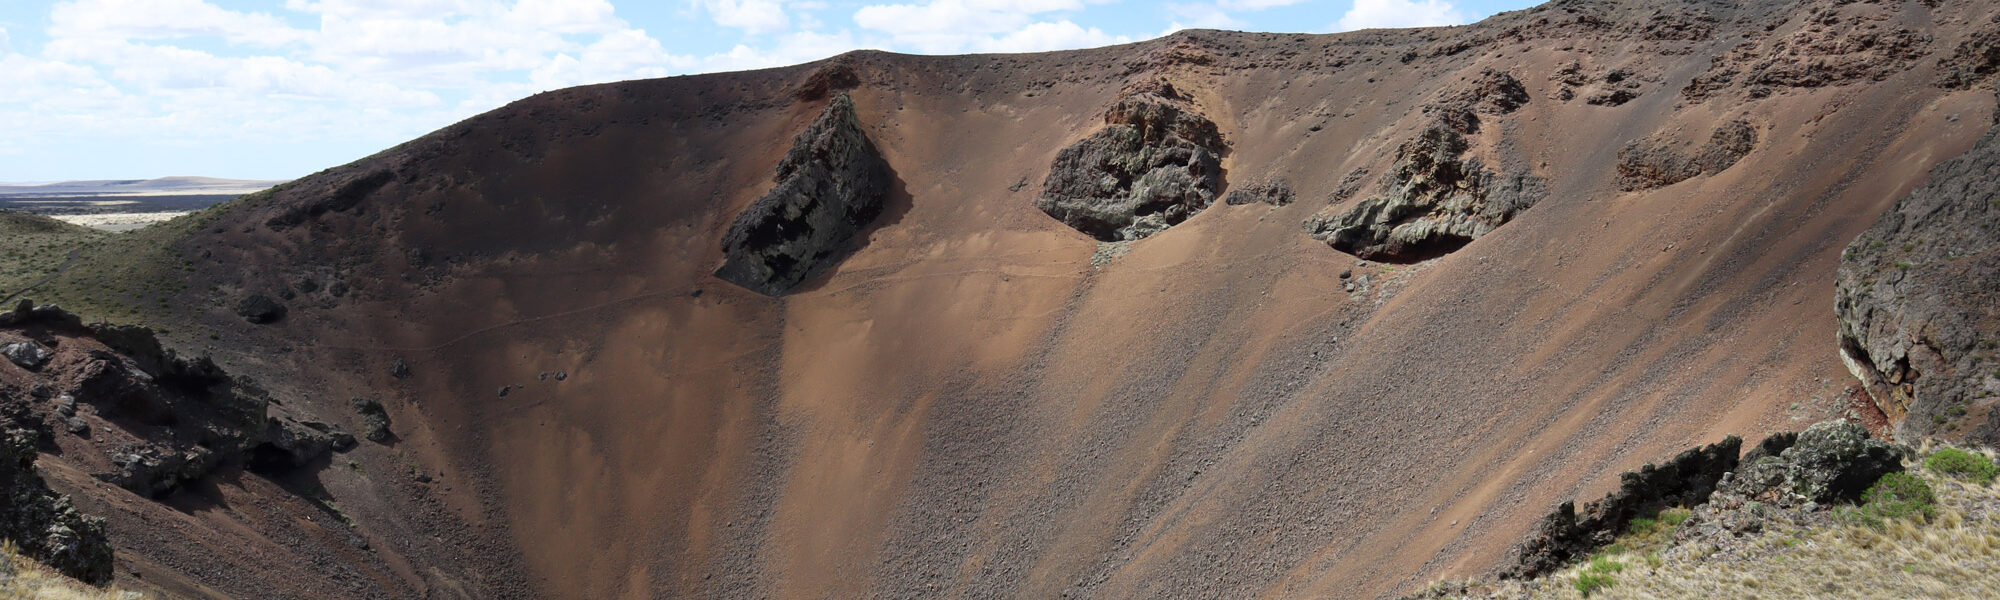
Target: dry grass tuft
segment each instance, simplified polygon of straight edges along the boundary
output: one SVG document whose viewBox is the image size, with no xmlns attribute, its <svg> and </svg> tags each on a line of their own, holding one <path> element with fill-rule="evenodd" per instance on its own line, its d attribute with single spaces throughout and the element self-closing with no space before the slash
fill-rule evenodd
<svg viewBox="0 0 2000 600">
<path fill-rule="evenodd" d="M 90 586 L 55 572 L 31 558 L 21 555 L 12 543 L 0 543 L 0 600 L 138 600 L 152 597 L 136 592 Z"/>
</svg>

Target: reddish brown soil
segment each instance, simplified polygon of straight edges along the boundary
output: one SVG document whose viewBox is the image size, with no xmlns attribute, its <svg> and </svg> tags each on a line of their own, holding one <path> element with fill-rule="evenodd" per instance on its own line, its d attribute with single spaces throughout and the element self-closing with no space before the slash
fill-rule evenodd
<svg viewBox="0 0 2000 600">
<path fill-rule="evenodd" d="M 1840 249 L 1938 162 L 1961 152 L 1991 124 L 1993 91 L 1938 89 L 1935 59 L 1818 87 L 1708 88 L 1698 103 L 1680 91 L 1743 41 L 1798 35 L 1815 3 L 1738 7 L 1637 2 L 1553 5 L 1463 28 L 1311 36 L 1188 32 L 1141 44 L 1052 54 L 928 58 L 865 52 L 794 68 L 603 85 L 546 93 L 291 186 L 183 243 L 200 261 L 187 300 L 225 343 L 191 337 L 292 401 L 354 428 L 348 397 L 383 399 L 401 441 L 364 447 L 316 476 L 387 570 L 353 590 L 304 558 L 226 575 L 229 548 L 318 548 L 275 519 L 283 491 L 250 476 L 218 484 L 221 503 L 178 513 L 106 500 L 89 506 L 192 521 L 186 527 L 120 520 L 124 560 L 164 587 L 197 595 L 606 598 L 1377 597 L 1493 567 L 1536 517 L 1560 501 L 1603 494 L 1621 471 L 1733 432 L 1750 438 L 1839 414 L 1848 376 L 1835 356 L 1832 281 Z M 1396 146 L 1425 124 L 1416 108 L 1488 68 L 1512 71 L 1534 99 L 1515 113 L 1486 119 L 1475 153 L 1548 179 L 1551 196 L 1493 233 L 1437 260 L 1410 266 L 1360 265 L 1301 230 L 1356 167 L 1370 168 L 1365 197 Z M 1189 94 L 1234 146 L 1224 165 L 1233 184 L 1284 177 L 1300 195 L 1290 207 L 1216 205 L 1098 268 L 1095 241 L 1044 216 L 1031 201 L 1059 149 L 1092 133 L 1123 88 L 1156 77 Z M 791 297 L 768 299 L 713 279 L 722 231 L 739 210 L 767 190 L 776 160 L 825 101 L 796 91 L 829 63 L 852 68 L 859 116 L 901 180 L 889 213 L 850 259 Z M 1740 118 L 1760 128 L 1760 144 L 1730 170 L 1639 193 L 1617 191 L 1617 153 L 1634 139 L 1687 139 L 1689 152 L 1718 124 Z M 313 269 L 336 272 L 356 290 L 342 299 L 295 303 L 287 321 L 258 328 L 207 299 L 272 289 Z M 1864 4 L 1948 48 L 1996 9 L 1987 2 Z M 1555 72 L 1571 61 L 1637 73 L 1641 95 L 1617 107 L 1554 100 Z M 363 203 L 275 233 L 264 221 L 379 168 L 396 177 Z M 1653 17 L 1698 8 L 1714 18 L 1705 26 Z M 1350 268 L 1376 285 L 1344 294 L 1339 272 Z M 407 358 L 412 378 L 389 377 L 393 358 Z"/>
</svg>

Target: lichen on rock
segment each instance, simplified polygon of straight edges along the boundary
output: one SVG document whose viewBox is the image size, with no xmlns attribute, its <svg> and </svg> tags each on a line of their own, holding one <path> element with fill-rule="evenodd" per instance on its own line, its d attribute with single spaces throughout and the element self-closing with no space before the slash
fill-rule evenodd
<svg viewBox="0 0 2000 600">
<path fill-rule="evenodd" d="M 1933 168 L 1928 182 L 1900 200 L 1845 249 L 1836 277 L 1835 302 L 1840 356 L 1876 404 L 1894 424 L 1897 438 L 1911 440 L 1934 436 L 1991 444 L 2000 442 L 2000 314 L 1992 309 L 2000 304 L 2000 127 L 1995 127 L 1965 153 Z"/>
<path fill-rule="evenodd" d="M 1079 231 L 1106 242 L 1142 239 L 1178 224 L 1212 204 L 1224 183 L 1219 159 L 1229 150 L 1215 124 L 1197 113 L 1168 86 L 1163 91 L 1142 93 L 1123 98 L 1106 113 L 1104 129 L 1058 153 L 1035 205 L 1044 212 Z"/>
<path fill-rule="evenodd" d="M 838 94 L 815 121 L 796 137 L 792 148 L 777 167 L 775 187 L 740 213 L 723 237 L 724 265 L 714 273 L 718 278 L 769 296 L 781 296 L 852 252 L 855 239 L 884 212 L 895 175 L 862 129 L 849 95 Z"/>
<path fill-rule="evenodd" d="M 1309 233 L 1337 249 L 1367 260 L 1396 263 L 1418 262 L 1452 252 L 1502 225 L 1546 196 L 1546 184 L 1539 178 L 1523 173 L 1501 176 L 1487 169 L 1478 157 L 1463 158 L 1471 143 L 1448 123 L 1435 122 L 1416 137 L 1399 146 L 1394 165 L 1384 178 L 1381 191 L 1338 217 L 1316 216 L 1305 223 Z"/>
</svg>

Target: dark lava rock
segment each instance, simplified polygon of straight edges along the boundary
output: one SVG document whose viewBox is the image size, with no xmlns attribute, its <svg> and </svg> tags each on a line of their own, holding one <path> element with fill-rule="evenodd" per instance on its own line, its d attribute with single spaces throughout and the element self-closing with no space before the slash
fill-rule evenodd
<svg viewBox="0 0 2000 600">
<path fill-rule="evenodd" d="M 55 305 L 36 306 L 30 300 L 24 299 L 19 301 L 13 310 L 5 313 L 0 313 L 0 327 L 21 326 L 36 324 L 59 330 L 74 330 L 83 328 L 81 318 Z"/>
<path fill-rule="evenodd" d="M 394 378 L 403 379 L 410 377 L 411 373 L 410 369 L 404 358 L 400 357 L 395 357 L 392 361 L 390 368 L 390 373 Z"/>
<path fill-rule="evenodd" d="M 1287 206 L 1295 200 L 1295 194 L 1285 179 L 1272 179 L 1246 187 L 1232 190 L 1225 197 L 1225 203 L 1234 206 L 1244 205 L 1261 202 L 1273 206 Z"/>
<path fill-rule="evenodd" d="M 221 464 L 223 456 L 206 448 L 195 446 L 179 448 L 169 444 L 149 444 L 141 447 L 127 447 L 111 454 L 111 464 L 118 469 L 112 472 L 92 474 L 98 479 L 118 486 L 146 498 L 163 498 L 187 483 L 201 478 Z"/>
<path fill-rule="evenodd" d="M 393 437 L 390 428 L 391 421 L 383 405 L 377 400 L 365 398 L 354 398 L 352 402 L 353 409 L 363 418 L 363 433 L 365 438 L 376 443 L 385 443 Z"/>
<path fill-rule="evenodd" d="M 1466 138 L 1447 123 L 1435 123 L 1398 148 L 1396 162 L 1383 179 L 1381 191 L 1338 217 L 1316 216 L 1305 223 L 1309 233 L 1337 249 L 1367 260 L 1395 263 L 1411 263 L 1438 257 L 1456 250 L 1499 227 L 1546 196 L 1546 184 L 1539 178 L 1524 174 L 1501 177 L 1486 169 L 1477 157 L 1460 160 L 1470 146 Z"/>
<path fill-rule="evenodd" d="M 1180 223 L 1212 204 L 1223 185 L 1220 158 L 1228 149 L 1214 123 L 1193 111 L 1193 106 L 1167 89 L 1163 92 L 1146 92 L 1122 98 L 1104 116 L 1106 127 L 1058 153 L 1035 205 L 1048 215 L 1102 242 L 1142 239 Z"/>
<path fill-rule="evenodd" d="M 267 324 L 276 322 L 284 318 L 287 313 L 286 307 L 273 298 L 260 294 L 253 294 L 241 299 L 236 308 L 236 314 L 253 324 Z"/>
<path fill-rule="evenodd" d="M 1485 69 L 1469 85 L 1449 94 L 1442 103 L 1465 107 L 1476 112 L 1486 114 L 1508 114 L 1529 103 L 1531 98 L 1523 85 L 1508 72 L 1492 69 Z"/>
<path fill-rule="evenodd" d="M 268 474 L 282 473 L 307 466 L 317 459 L 342 446 L 352 448 L 354 444 L 353 436 L 335 430 L 323 423 L 298 421 L 286 418 L 271 417 L 267 421 L 266 429 L 261 443 L 251 449 L 245 465 L 254 472 Z"/>
<path fill-rule="evenodd" d="M 1796 506 L 1810 501 L 1822 504 L 1856 501 L 1867 488 L 1883 475 L 1902 470 L 1903 449 L 1882 441 L 1870 439 L 1866 429 L 1853 423 L 1830 421 L 1816 424 L 1792 437 L 1791 444 L 1776 455 L 1754 451 L 1750 460 L 1720 487 L 1722 491 L 1733 496 L 1785 506 Z"/>
<path fill-rule="evenodd" d="M 1618 167 L 1620 189 L 1626 191 L 1638 191 L 1666 186 L 1702 175 L 1713 175 L 1726 170 L 1755 148 L 1758 141 L 1758 134 L 1754 126 L 1743 120 L 1734 120 L 1719 126 L 1711 135 L 1710 139 L 1692 156 L 1681 154 L 1668 143 L 1656 140 L 1643 140 L 1629 145 L 1620 152 Z"/>
<path fill-rule="evenodd" d="M 1648 464 L 1637 471 L 1622 473 L 1619 489 L 1577 511 L 1572 502 L 1565 502 L 1543 519 L 1526 540 L 1516 548 L 1513 562 L 1501 570 L 1500 577 L 1526 580 L 1560 569 L 1616 538 L 1634 518 L 1649 516 L 1662 509 L 1676 506 L 1691 507 L 1706 501 L 1726 474 L 1737 467 L 1741 438 L 1729 436 L 1718 443 L 1685 451 L 1659 466 Z"/>
<path fill-rule="evenodd" d="M 832 100 L 818 119 L 796 137 L 793 147 L 777 168 L 776 187 L 745 209 L 730 226 L 722 241 L 726 262 L 714 275 L 724 280 L 765 295 L 780 296 L 850 253 L 857 235 L 882 215 L 895 175 L 863 131 L 848 95 L 840 94 Z"/>
<path fill-rule="evenodd" d="M 1928 182 L 1898 202 L 1846 248 L 1836 277 L 1836 309 L 1840 353 L 1846 365 L 1895 426 L 1895 437 L 1908 441 L 1936 435 L 1983 444 L 2000 444 L 2000 411 L 1987 408 L 2000 398 L 2000 313 L 1993 308 L 2000 305 L 2000 128 L 1994 128 L 1965 153 L 1932 169 Z"/>
<path fill-rule="evenodd" d="M 40 344 L 30 341 L 22 341 L 0 345 L 0 356 L 4 356 L 7 360 L 20 367 L 32 371 L 38 371 L 53 358 L 54 353 Z"/>
<path fill-rule="evenodd" d="M 100 584 L 110 581 L 113 573 L 113 550 L 108 540 L 104 519 L 82 515 L 71 506 L 68 497 L 53 492 L 35 471 L 33 464 L 37 457 L 31 433 L 23 431 L 10 431 L 0 435 L 0 493 L 4 493 L 5 501 L 0 503 L 0 538 L 12 542 L 26 555 L 36 559 L 67 575 L 87 583 Z"/>
<path fill-rule="evenodd" d="M 266 221 L 266 226 L 274 231 L 281 231 L 316 218 L 328 212 L 343 212 L 356 206 L 395 179 L 395 174 L 388 170 L 378 170 L 352 177 L 337 185 L 329 185 L 325 194 L 317 199 L 287 208 Z M 329 178 L 318 179 L 330 183 L 336 180 Z"/>
</svg>

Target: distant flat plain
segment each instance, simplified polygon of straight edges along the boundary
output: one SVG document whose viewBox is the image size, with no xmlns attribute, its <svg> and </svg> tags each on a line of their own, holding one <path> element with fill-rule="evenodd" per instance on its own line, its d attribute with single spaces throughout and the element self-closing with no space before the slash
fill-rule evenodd
<svg viewBox="0 0 2000 600">
<path fill-rule="evenodd" d="M 44 215 L 75 224 L 112 232 L 128 231 L 166 220 L 246 194 L 264 190 L 283 181 L 234 180 L 198 177 L 168 177 L 158 179 L 81 181 L 39 184 L 0 184 L 0 210 L 14 210 Z"/>
</svg>

